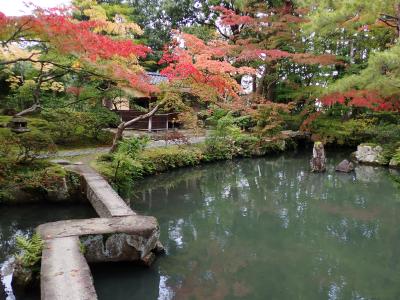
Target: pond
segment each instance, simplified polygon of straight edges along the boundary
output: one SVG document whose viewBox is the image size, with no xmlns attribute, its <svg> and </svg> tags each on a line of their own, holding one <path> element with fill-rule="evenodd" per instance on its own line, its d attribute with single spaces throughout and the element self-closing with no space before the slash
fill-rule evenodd
<svg viewBox="0 0 400 300">
<path fill-rule="evenodd" d="M 267 158 L 237 160 L 184 169 L 143 179 L 129 197 L 133 208 L 140 213 L 157 217 L 161 227 L 161 239 L 167 251 L 166 255 L 158 258 L 151 268 L 138 267 L 130 264 L 109 264 L 92 266 L 96 288 L 100 300 L 140 299 L 145 300 L 196 299 L 400 299 L 400 189 L 391 178 L 391 170 L 359 165 L 352 174 L 336 174 L 333 167 L 350 153 L 328 152 L 328 171 L 323 174 L 310 174 L 309 169 L 310 151 Z M 94 216 L 90 207 L 84 206 L 0 207 L 0 262 L 13 251 L 15 235 L 29 234 L 37 224 L 51 221 L 72 218 L 84 218 Z"/>
<path fill-rule="evenodd" d="M 65 204 L 56 203 L 52 204 L 38 204 L 10 206 L 0 205 L 0 269 L 7 258 L 11 256 L 16 251 L 15 240 L 17 236 L 24 236 L 28 237 L 32 235 L 36 226 L 44 223 L 62 220 L 96 217 L 94 210 L 89 205 L 79 204 Z M 23 300 L 39 299 L 39 293 L 29 293 L 29 295 L 21 295 L 17 298 Z M 2 299 L 2 290 L 0 285 L 0 299 Z M 8 299 L 14 299 L 14 296 L 9 296 Z M 6 278 L 7 283 L 12 278 Z"/>
<path fill-rule="evenodd" d="M 391 179 L 389 169 L 366 166 L 359 166 L 353 174 L 339 174 L 334 171 L 335 165 L 348 156 L 348 153 L 328 153 L 329 170 L 323 174 L 310 174 L 309 169 L 309 152 L 275 157 L 224 162 L 172 172 L 143 180 L 130 198 L 134 209 L 143 214 L 157 216 L 161 226 L 161 239 L 167 250 L 167 255 L 158 259 L 150 269 L 133 267 L 128 265 L 98 266 L 93 268 L 96 288 L 101 299 L 141 299 L 145 300 L 190 299 L 390 299 L 400 299 L 400 190 Z"/>
</svg>

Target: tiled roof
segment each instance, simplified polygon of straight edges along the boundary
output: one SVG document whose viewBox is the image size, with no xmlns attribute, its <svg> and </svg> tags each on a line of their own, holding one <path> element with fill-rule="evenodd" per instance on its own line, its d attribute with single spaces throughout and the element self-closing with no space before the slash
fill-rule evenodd
<svg viewBox="0 0 400 300">
<path fill-rule="evenodd" d="M 157 85 L 161 83 L 169 81 L 167 80 L 169 79 L 165 76 L 160 74 L 161 73 L 152 72 L 148 72 L 145 74 L 147 74 L 150 80 L 150 84 L 155 85 Z"/>
</svg>

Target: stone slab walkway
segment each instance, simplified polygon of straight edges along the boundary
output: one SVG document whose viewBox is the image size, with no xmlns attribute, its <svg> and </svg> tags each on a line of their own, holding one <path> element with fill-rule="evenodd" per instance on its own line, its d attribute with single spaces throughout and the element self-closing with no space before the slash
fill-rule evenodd
<svg viewBox="0 0 400 300">
<path fill-rule="evenodd" d="M 44 248 L 42 254 L 41 277 L 41 300 L 93 300 L 97 299 L 97 295 L 93 283 L 91 272 L 85 258 L 80 249 L 80 242 L 78 236 L 72 236 L 61 238 L 45 240 Z"/>
<path fill-rule="evenodd" d="M 83 178 L 82 186 L 86 195 L 86 196 L 100 217 L 111 217 L 135 215 L 135 214 L 132 210 L 126 203 L 115 191 L 101 175 L 87 165 L 77 165 L 69 167 L 79 173 Z"/>
<path fill-rule="evenodd" d="M 100 217 L 91 219 L 58 221 L 41 225 L 36 229 L 44 241 L 44 247 L 42 255 L 41 276 L 41 300 L 98 300 L 93 283 L 93 279 L 86 259 L 92 262 L 123 261 L 131 261 L 140 260 L 146 264 L 150 264 L 154 259 L 154 252 L 161 251 L 163 246 L 159 243 L 159 225 L 155 217 L 137 215 L 112 188 L 105 179 L 87 165 L 74 165 L 69 167 L 78 172 L 82 178 L 81 184 L 88 199 Z M 81 250 L 82 244 L 88 252 L 83 254 Z M 84 241 L 80 240 L 85 237 L 89 237 Z"/>
<path fill-rule="evenodd" d="M 37 231 L 44 240 L 61 238 L 65 237 L 116 233 L 123 233 L 135 235 L 139 235 L 143 237 L 150 237 L 158 228 L 158 223 L 155 217 L 147 216 L 143 216 L 136 215 L 132 216 L 107 218 L 98 218 L 79 220 L 70 220 L 48 223 L 38 226 Z"/>
</svg>

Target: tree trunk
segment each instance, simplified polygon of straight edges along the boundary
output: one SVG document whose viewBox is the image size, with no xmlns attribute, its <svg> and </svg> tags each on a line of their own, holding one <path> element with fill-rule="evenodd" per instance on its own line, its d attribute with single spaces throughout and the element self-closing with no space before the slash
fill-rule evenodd
<svg viewBox="0 0 400 300">
<path fill-rule="evenodd" d="M 144 119 L 149 118 L 155 114 L 163 103 L 161 103 L 157 105 L 149 112 L 126 122 L 122 122 L 118 127 L 113 139 L 113 143 L 111 147 L 109 152 L 110 154 L 114 153 L 117 149 L 118 143 L 122 140 L 123 136 L 123 133 L 126 128 L 139 121 Z"/>
<path fill-rule="evenodd" d="M 40 109 L 41 109 L 41 108 L 40 104 L 34 103 L 36 104 L 34 104 L 30 107 L 14 115 L 17 117 L 20 117 L 27 114 L 34 112 Z"/>
<path fill-rule="evenodd" d="M 252 75 L 252 81 L 253 79 L 252 84 L 252 92 L 253 94 L 257 92 L 257 75 L 253 74 L 255 75 Z"/>
<path fill-rule="evenodd" d="M 293 14 L 294 10 L 294 4 L 292 0 L 285 0 L 283 8 L 283 13 L 286 14 Z"/>
<path fill-rule="evenodd" d="M 399 1 L 396 5 L 397 21 L 397 31 L 398 37 L 400 40 L 400 3 Z"/>
<path fill-rule="evenodd" d="M 119 141 L 121 141 L 123 137 L 123 133 L 126 127 L 125 124 L 125 122 L 122 122 L 117 128 L 117 130 L 115 134 L 113 139 L 113 143 L 110 150 L 110 153 L 114 153 L 117 149 L 117 148 Z"/>
<path fill-rule="evenodd" d="M 264 97 L 268 100 L 274 102 L 276 99 L 276 87 L 277 81 L 276 77 L 277 77 L 276 63 L 272 62 L 270 63 L 266 63 L 265 66 L 265 70 L 262 78 L 258 87 L 257 92 L 259 95 Z"/>
</svg>

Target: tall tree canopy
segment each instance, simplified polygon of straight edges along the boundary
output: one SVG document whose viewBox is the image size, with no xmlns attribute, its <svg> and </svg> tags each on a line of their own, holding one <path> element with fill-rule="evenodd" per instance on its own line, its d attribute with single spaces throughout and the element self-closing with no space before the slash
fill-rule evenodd
<svg viewBox="0 0 400 300">
<path fill-rule="evenodd" d="M 0 13 L 0 38 L 2 42 L 0 66 L 7 66 L 22 62 L 29 62 L 45 70 L 51 67 L 51 71 L 44 75 L 39 75 L 38 84 L 50 77 L 82 72 L 92 76 L 96 76 L 106 79 L 112 79 L 123 85 L 127 85 L 146 93 L 154 92 L 154 87 L 148 84 L 142 69 L 139 64 L 139 59 L 145 57 L 151 50 L 146 46 L 136 44 L 130 39 L 113 39 L 108 36 L 98 33 L 104 30 L 110 30 L 110 23 L 99 19 L 84 21 L 76 21 L 65 11 L 56 9 L 52 10 L 43 10 L 38 8 L 33 15 L 18 17 L 8 17 Z"/>
</svg>

